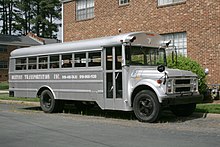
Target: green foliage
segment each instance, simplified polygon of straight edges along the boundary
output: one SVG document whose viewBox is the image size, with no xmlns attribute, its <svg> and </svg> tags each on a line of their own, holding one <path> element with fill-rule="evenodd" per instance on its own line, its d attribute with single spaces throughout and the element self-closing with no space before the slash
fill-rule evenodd
<svg viewBox="0 0 220 147">
<path fill-rule="evenodd" d="M 7 0 L 3 0 L 5 1 L 0 1 L 0 20 L 2 20 L 3 28 L 1 29 L 0 27 L 0 33 L 5 34 L 12 34 L 13 32 L 18 34 L 25 35 L 29 32 L 36 33 L 38 37 L 51 38 L 55 38 L 57 37 L 55 33 L 56 32 L 58 32 L 58 22 L 61 18 L 61 4 L 59 0 Z"/>
<path fill-rule="evenodd" d="M 173 62 L 172 57 L 171 55 L 167 57 L 167 63 L 169 68 L 173 68 L 176 69 L 192 71 L 194 73 L 198 75 L 199 81 L 199 91 L 202 95 L 203 94 L 205 93 L 207 88 L 206 81 L 206 76 L 204 72 L 204 70 L 200 65 L 199 63 L 193 60 L 188 57 L 187 57 L 180 55 L 177 56 L 177 62 Z"/>
<path fill-rule="evenodd" d="M 0 82 L 0 90 L 5 90 L 9 88 L 9 86 L 8 82 Z"/>
<path fill-rule="evenodd" d="M 209 113 L 215 113 L 220 114 L 220 104 L 198 104 L 196 107 L 196 112 Z"/>
</svg>

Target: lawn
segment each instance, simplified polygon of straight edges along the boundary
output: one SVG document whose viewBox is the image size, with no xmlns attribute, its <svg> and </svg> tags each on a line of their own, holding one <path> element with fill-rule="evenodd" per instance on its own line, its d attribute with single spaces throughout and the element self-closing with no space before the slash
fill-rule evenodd
<svg viewBox="0 0 220 147">
<path fill-rule="evenodd" d="M 35 102 L 39 102 L 39 98 L 21 98 L 13 97 L 9 97 L 9 95 L 7 94 L 0 94 L 0 100 L 11 100 L 22 101 Z"/>
<path fill-rule="evenodd" d="M 196 108 L 196 112 L 207 113 L 215 113 L 220 114 L 220 104 L 198 104 Z"/>
</svg>

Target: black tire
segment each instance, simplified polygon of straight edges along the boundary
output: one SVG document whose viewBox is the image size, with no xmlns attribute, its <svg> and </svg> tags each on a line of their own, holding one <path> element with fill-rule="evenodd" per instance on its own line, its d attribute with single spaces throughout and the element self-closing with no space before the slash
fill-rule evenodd
<svg viewBox="0 0 220 147">
<path fill-rule="evenodd" d="M 192 104 L 184 104 L 178 105 L 170 106 L 171 111 L 177 116 L 181 116 L 185 117 L 189 116 L 195 111 L 196 105 L 195 103 L 190 103 Z"/>
<path fill-rule="evenodd" d="M 145 91 L 140 91 L 135 97 L 133 103 L 133 108 L 135 115 L 139 121 L 144 122 L 155 122 L 159 118 L 161 110 L 161 106 L 155 93 L 149 90 L 143 90 Z"/>
<path fill-rule="evenodd" d="M 63 105 L 64 107 L 63 101 L 55 100 L 53 95 L 50 90 L 45 90 L 41 93 L 40 100 L 40 105 L 42 109 L 45 113 L 54 113 L 61 112 L 63 109 Z"/>
</svg>

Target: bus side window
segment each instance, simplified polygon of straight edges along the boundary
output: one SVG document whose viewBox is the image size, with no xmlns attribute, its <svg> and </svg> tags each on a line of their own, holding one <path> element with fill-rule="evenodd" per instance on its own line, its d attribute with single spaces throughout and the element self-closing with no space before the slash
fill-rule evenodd
<svg viewBox="0 0 220 147">
<path fill-rule="evenodd" d="M 59 68 L 59 55 L 51 55 L 50 58 L 50 68 Z"/>
<path fill-rule="evenodd" d="M 115 68 L 118 69 L 122 69 L 122 51 L 121 47 L 116 47 L 115 52 Z"/>
<path fill-rule="evenodd" d="M 37 57 L 29 57 L 28 60 L 28 69 L 36 69 L 37 67 Z"/>
<path fill-rule="evenodd" d="M 26 70 L 27 62 L 26 58 L 20 58 L 16 59 L 16 70 Z"/>
<path fill-rule="evenodd" d="M 97 66 L 101 66 L 101 52 L 91 52 L 90 54 L 89 52 L 88 66 L 90 67 Z"/>
<path fill-rule="evenodd" d="M 74 60 L 75 59 L 74 63 L 74 67 L 86 67 L 86 53 L 76 53 L 75 56 Z"/>
<path fill-rule="evenodd" d="M 63 54 L 62 57 L 62 68 L 71 68 L 72 66 L 72 54 Z"/>
<path fill-rule="evenodd" d="M 39 57 L 39 61 L 38 68 L 41 69 L 47 69 L 48 67 L 48 57 L 46 56 L 41 56 L 43 57 Z"/>
</svg>

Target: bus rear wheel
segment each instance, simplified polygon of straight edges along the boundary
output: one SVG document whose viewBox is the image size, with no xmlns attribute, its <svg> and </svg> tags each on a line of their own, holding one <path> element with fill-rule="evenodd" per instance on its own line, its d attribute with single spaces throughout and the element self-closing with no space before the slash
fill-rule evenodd
<svg viewBox="0 0 220 147">
<path fill-rule="evenodd" d="M 61 112 L 63 109 L 63 102 L 61 101 L 55 100 L 53 95 L 51 91 L 49 90 L 45 90 L 41 93 L 40 98 L 40 105 L 42 109 L 45 113 L 54 113 Z"/>
<path fill-rule="evenodd" d="M 135 115 L 139 121 L 144 122 L 154 122 L 159 118 L 161 110 L 161 107 L 157 97 L 154 92 L 153 92 L 149 90 L 143 90 L 145 91 L 141 91 L 135 96 L 133 104 L 133 108 Z"/>
</svg>

